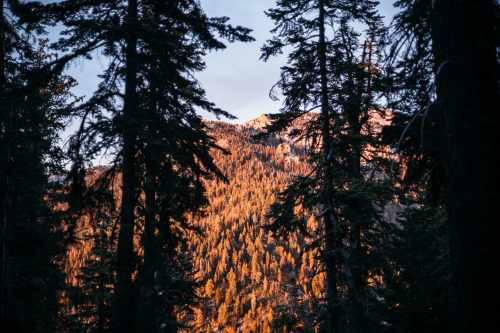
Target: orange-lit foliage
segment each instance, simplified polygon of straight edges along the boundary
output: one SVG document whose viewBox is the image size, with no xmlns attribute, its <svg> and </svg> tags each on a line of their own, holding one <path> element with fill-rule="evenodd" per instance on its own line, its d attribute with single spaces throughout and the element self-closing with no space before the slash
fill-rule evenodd
<svg viewBox="0 0 500 333">
<path fill-rule="evenodd" d="M 220 145 L 231 151 L 232 155 L 225 155 L 219 151 L 213 151 L 215 162 L 229 179 L 228 185 L 212 179 L 206 182 L 209 205 L 205 218 L 192 217 L 192 222 L 205 230 L 204 238 L 192 234 L 189 248 L 192 253 L 197 273 L 196 277 L 206 281 L 198 293 L 204 300 L 200 308 L 196 310 L 192 322 L 185 322 L 186 318 L 178 318 L 192 327 L 195 332 L 220 329 L 225 332 L 237 331 L 252 332 L 272 332 L 273 308 L 280 304 L 286 304 L 290 298 L 288 283 L 294 285 L 297 280 L 306 311 L 310 311 L 313 300 L 322 296 L 323 277 L 320 273 L 313 279 L 309 277 L 318 269 L 314 252 L 304 252 L 305 242 L 302 236 L 295 234 L 285 241 L 276 240 L 261 228 L 265 220 L 265 215 L 276 194 L 281 191 L 293 176 L 308 172 L 310 167 L 304 157 L 305 147 L 284 144 L 280 139 L 272 138 L 263 143 L 250 138 L 255 131 L 250 128 L 217 122 L 208 124 L 209 129 Z M 87 211 L 77 220 L 76 235 L 81 241 L 69 248 L 65 268 L 68 283 L 74 286 L 81 285 L 78 277 L 92 247 L 92 242 L 82 240 L 93 232 L 93 225 L 92 212 Z M 88 171 L 87 187 L 91 187 L 105 169 L 95 168 Z M 113 185 L 115 199 L 119 201 L 119 174 Z M 315 219 L 310 217 L 310 228 L 316 228 Z M 136 250 L 140 254 L 139 242 L 136 242 Z"/>
<path fill-rule="evenodd" d="M 75 98 L 75 96 L 70 92 L 70 88 L 76 86 L 77 82 L 73 77 L 66 75 L 62 76 L 60 81 L 56 82 L 49 81 L 48 86 L 40 89 L 40 95 L 48 99 L 53 98 L 57 96 L 65 96 L 65 98 L 71 97 Z M 38 48 L 36 54 L 36 67 L 40 69 L 45 65 L 50 62 L 58 59 L 58 53 L 49 53 L 49 38 L 38 38 Z"/>
<path fill-rule="evenodd" d="M 264 143 L 255 141 L 250 136 L 255 133 L 255 123 L 250 127 L 215 122 L 208 124 L 211 132 L 232 154 L 227 156 L 219 152 L 213 152 L 216 163 L 231 181 L 227 184 L 215 181 L 207 181 L 209 204 L 206 217 L 195 222 L 205 231 L 205 238 L 191 237 L 190 249 L 193 253 L 198 277 L 207 281 L 204 288 L 198 292 L 206 299 L 197 315 L 194 332 L 206 332 L 209 326 L 212 330 L 220 329 L 224 332 L 267 332 L 276 331 L 272 326 L 274 317 L 273 308 L 281 304 L 287 304 L 294 295 L 290 294 L 290 286 L 298 286 L 301 302 L 305 312 L 311 311 L 312 301 L 322 295 L 324 277 L 320 274 L 313 279 L 309 278 L 317 266 L 314 253 L 304 251 L 305 241 L 301 235 L 294 234 L 286 240 L 273 239 L 262 227 L 266 219 L 265 215 L 276 194 L 283 190 L 293 176 L 307 173 L 311 168 L 305 158 L 304 146 L 290 144 L 284 139 L 270 138 Z M 310 228 L 316 227 L 315 220 L 310 218 Z"/>
<path fill-rule="evenodd" d="M 250 122 L 246 126 L 215 122 L 206 123 L 210 134 L 216 138 L 218 144 L 230 151 L 232 155 L 226 155 L 219 151 L 212 152 L 216 164 L 229 179 L 229 183 L 212 180 L 205 181 L 209 203 L 205 217 L 191 217 L 191 222 L 204 230 L 204 237 L 193 234 L 189 235 L 189 249 L 192 254 L 197 278 L 205 282 L 197 292 L 203 299 L 200 308 L 195 309 L 193 318 L 177 318 L 190 327 L 189 332 L 206 332 L 218 330 L 222 332 L 276 332 L 273 322 L 282 316 L 276 311 L 293 307 L 295 312 L 286 314 L 292 322 L 299 312 L 302 316 L 295 325 L 306 325 L 313 329 L 317 328 L 311 318 L 319 299 L 324 296 L 324 275 L 315 251 L 305 251 L 306 241 L 302 234 L 294 233 L 285 240 L 274 239 L 261 227 L 266 221 L 266 214 L 276 195 L 283 190 L 294 176 L 308 174 L 312 169 L 306 158 L 306 150 L 311 147 L 311 139 L 305 138 L 294 144 L 286 134 L 263 141 L 257 141 L 251 137 L 266 123 L 264 117 L 259 117 L 260 123 Z M 70 248 L 66 270 L 70 284 L 78 285 L 77 276 L 93 244 L 82 242 Z M 87 213 L 78 222 L 77 235 L 82 237 L 91 230 L 92 222 Z M 312 212 L 304 212 L 308 227 L 312 232 L 319 226 Z M 92 185 L 101 169 L 92 171 L 87 184 Z M 380 277 L 374 274 L 368 282 L 382 284 Z M 119 178 L 114 182 L 115 197 L 119 198 Z M 378 132 L 377 124 L 373 124 L 367 131 Z M 136 250 L 140 254 L 139 242 L 136 242 Z M 289 331 L 284 327 L 279 331 Z"/>
</svg>

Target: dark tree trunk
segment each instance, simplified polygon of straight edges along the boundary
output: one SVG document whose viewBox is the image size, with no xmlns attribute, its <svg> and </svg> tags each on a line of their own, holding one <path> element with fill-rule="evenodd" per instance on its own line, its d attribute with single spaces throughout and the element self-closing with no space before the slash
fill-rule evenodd
<svg viewBox="0 0 500 333">
<path fill-rule="evenodd" d="M 326 202 L 324 216 L 323 216 L 325 228 L 325 249 L 328 256 L 326 261 L 327 283 L 328 310 L 327 317 L 327 330 L 329 333 L 336 332 L 340 332 L 337 290 L 337 260 L 343 269 L 347 282 L 348 295 L 349 301 L 352 307 L 353 315 L 351 325 L 354 330 L 358 332 L 367 332 L 366 321 L 362 309 L 362 305 L 357 294 L 356 287 L 351 268 L 347 255 L 343 246 L 339 229 L 338 220 L 335 214 L 334 184 L 333 179 L 331 158 L 333 158 L 332 153 L 332 147 L 330 131 L 330 126 L 331 120 L 330 115 L 331 109 L 328 99 L 328 88 L 325 29 L 325 19 L 326 15 L 323 1 L 319 1 L 319 35 L 318 54 L 320 69 L 321 99 L 322 144 L 324 164 L 323 168 L 324 190 L 323 197 Z"/>
<path fill-rule="evenodd" d="M 141 320 L 144 322 L 140 329 L 144 332 L 155 332 L 155 317 L 156 313 L 154 303 L 151 299 L 152 295 L 150 293 L 155 293 L 155 280 L 154 276 L 156 267 L 156 263 L 158 255 L 157 250 L 157 240 L 155 234 L 156 226 L 156 201 L 155 178 L 150 166 L 146 164 L 146 171 L 144 188 L 145 202 L 145 215 L 143 240 L 144 252 L 144 260 L 142 272 L 140 308 L 141 308 Z"/>
<path fill-rule="evenodd" d="M 335 241 L 334 226 L 337 222 L 333 213 L 332 199 L 333 183 L 331 173 L 331 163 L 329 159 L 331 154 L 330 119 L 327 87 L 326 47 L 325 36 L 325 13 L 323 1 L 320 1 L 320 8 L 319 29 L 320 39 L 318 48 L 320 67 L 321 93 L 321 109 L 323 162 L 323 176 L 324 180 L 323 199 L 326 203 L 324 208 L 329 211 L 325 213 L 323 217 L 325 229 L 325 251 L 327 255 L 325 262 L 326 267 L 327 295 L 328 312 L 327 313 L 327 333 L 334 333 L 339 332 L 339 311 L 337 289 L 337 257 L 335 249 L 338 245 Z"/>
<path fill-rule="evenodd" d="M 0 86 L 2 90 L 2 94 L 4 92 L 6 80 L 5 69 L 6 54 L 5 53 L 5 31 L 4 27 L 5 23 L 4 12 L 4 1 L 1 1 L 0 12 Z"/>
<path fill-rule="evenodd" d="M 359 219 L 359 207 L 355 206 L 354 208 L 352 204 L 346 207 L 346 216 L 349 222 L 349 235 L 351 251 L 351 256 L 349 257 L 354 281 L 357 291 L 358 298 L 361 299 L 364 292 L 364 286 L 365 282 L 361 265 L 362 248 L 361 245 L 361 237 L 362 231 Z M 361 123 L 360 121 L 361 105 L 354 104 L 354 106 L 348 107 L 346 111 L 349 124 L 348 129 L 349 139 L 351 142 L 351 170 L 350 168 L 352 182 L 357 182 L 361 180 Z M 358 92 L 360 96 L 362 93 L 359 88 Z"/>
<path fill-rule="evenodd" d="M 157 188 L 156 184 L 158 171 L 160 168 L 158 158 L 159 154 L 155 150 L 155 145 L 149 141 L 144 149 L 145 159 L 144 165 L 145 173 L 144 189 L 145 205 L 144 234 L 143 232 L 144 259 L 141 276 L 141 290 L 139 303 L 141 320 L 144 322 L 140 329 L 144 332 L 154 332 L 158 331 L 157 324 L 158 318 L 156 318 L 159 312 L 155 310 L 157 306 L 151 298 L 155 292 L 155 274 L 159 260 L 159 241 L 156 233 L 158 220 L 157 219 Z M 148 103 L 150 119 L 155 119 L 159 112 L 157 99 L 158 91 L 157 82 L 151 79 L 149 90 L 150 95 Z M 151 55 L 153 61 L 150 67 L 151 73 L 159 73 L 158 58 L 156 49 L 152 48 Z M 154 21 L 156 26 L 159 21 L 158 11 L 154 11 L 151 17 Z M 148 127 L 145 130 L 147 135 L 156 130 Z M 161 133 L 155 133 L 157 136 Z"/>
<path fill-rule="evenodd" d="M 493 0 L 437 0 L 432 13 L 432 34 L 437 77 L 437 89 L 438 107 L 441 113 L 443 141 L 443 160 L 445 171 L 445 199 L 450 231 L 451 252 L 455 283 L 454 315 L 453 332 L 487 332 L 498 326 L 498 304 L 500 297 L 498 280 L 500 251 L 498 244 L 500 237 L 500 185 L 495 160 L 497 156 L 500 106 L 499 87 L 499 65 L 496 58 L 495 13 Z"/>
<path fill-rule="evenodd" d="M 1 253 L 0 278 L 0 328 L 5 324 L 6 318 L 6 310 L 7 288 L 8 284 L 7 282 L 8 276 L 7 272 L 8 264 L 8 212 L 10 196 L 9 187 L 9 174 L 10 144 L 7 144 L 6 151 L 7 151 L 6 162 L 1 166 L 2 170 L 0 171 L 3 179 L 0 179 L 1 192 L 0 195 L 0 205 L 2 205 L 1 228 L 0 235 L 1 245 L 0 249 Z M 0 94 L 4 96 L 5 92 L 6 77 L 5 74 L 5 55 L 4 16 L 3 0 L 0 8 Z M 7 112 L 5 109 L 0 112 L 0 130 L 2 130 L 5 138 L 6 136 L 9 141 L 8 134 L 9 127 L 8 125 Z M 2 103 L 4 102 L 2 97 Z"/>
<path fill-rule="evenodd" d="M 128 34 L 126 40 L 126 67 L 125 90 L 123 113 L 124 118 L 123 125 L 123 140 L 122 195 L 120 228 L 117 251 L 117 271 L 115 307 L 115 313 L 113 330 L 120 333 L 133 331 L 133 297 L 132 293 L 133 251 L 134 213 L 136 204 L 135 195 L 136 178 L 135 173 L 135 159 L 137 134 L 134 126 L 137 110 L 137 49 L 137 39 L 132 26 L 137 20 L 137 0 L 129 0 L 127 17 L 125 24 L 128 24 Z"/>
</svg>

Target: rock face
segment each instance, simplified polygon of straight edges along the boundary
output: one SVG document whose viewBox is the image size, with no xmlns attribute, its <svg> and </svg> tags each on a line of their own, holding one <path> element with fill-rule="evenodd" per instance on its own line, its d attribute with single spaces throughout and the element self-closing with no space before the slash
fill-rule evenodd
<svg viewBox="0 0 500 333">
<path fill-rule="evenodd" d="M 270 136 L 271 141 L 267 142 L 276 148 L 276 154 L 288 162 L 297 162 L 299 159 L 299 155 L 304 152 L 305 143 L 300 140 L 296 140 L 288 134 L 296 128 L 304 125 L 304 121 L 309 119 L 310 115 L 305 115 L 295 121 L 294 125 L 285 132 L 283 133 L 276 133 Z M 259 117 L 246 122 L 239 126 L 239 128 L 248 130 L 252 134 L 256 134 L 263 131 L 265 127 L 271 123 L 270 117 L 267 114 L 263 113 Z M 297 149 L 301 150 L 300 154 Z"/>
<path fill-rule="evenodd" d="M 298 162 L 299 158 L 296 151 L 292 146 L 291 144 L 287 142 L 283 142 L 278 145 L 276 149 L 276 153 L 280 156 L 284 158 L 287 162 Z"/>
<path fill-rule="evenodd" d="M 229 140 L 225 139 L 222 139 L 218 140 L 216 144 L 221 147 L 227 149 L 229 149 L 231 146 L 231 142 Z"/>
<path fill-rule="evenodd" d="M 277 152 L 282 155 L 285 156 L 290 156 L 294 157 L 298 155 L 291 145 L 287 142 L 282 142 L 284 143 L 279 144 L 277 148 Z"/>
<path fill-rule="evenodd" d="M 262 113 L 260 117 L 253 119 L 242 124 L 242 127 L 245 127 L 257 130 L 261 130 L 266 126 L 270 124 L 271 122 L 268 116 L 264 113 Z"/>
</svg>

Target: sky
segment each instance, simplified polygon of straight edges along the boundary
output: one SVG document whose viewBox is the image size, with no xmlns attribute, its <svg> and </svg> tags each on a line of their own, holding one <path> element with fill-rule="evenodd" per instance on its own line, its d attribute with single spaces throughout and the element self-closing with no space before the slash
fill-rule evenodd
<svg viewBox="0 0 500 333">
<path fill-rule="evenodd" d="M 260 49 L 267 39 L 273 38 L 270 31 L 274 26 L 274 22 L 265 15 L 264 11 L 275 6 L 275 1 L 271 0 L 201 0 L 201 4 L 208 16 L 229 16 L 231 25 L 240 25 L 253 29 L 252 35 L 257 41 L 250 43 L 241 43 L 229 44 L 227 49 L 206 55 L 207 69 L 196 76 L 206 91 L 208 100 L 214 102 L 221 108 L 238 117 L 234 122 L 241 123 L 257 117 L 264 113 L 278 113 L 281 106 L 281 101 L 272 101 L 269 97 L 269 92 L 272 87 L 279 79 L 280 67 L 286 63 L 286 55 L 272 58 L 266 62 L 259 60 L 261 54 Z M 388 24 L 394 13 L 393 0 L 380 0 L 381 4 L 379 7 L 381 15 L 385 17 Z M 206 114 L 202 116 L 211 119 Z"/>
<path fill-rule="evenodd" d="M 260 49 L 267 39 L 272 37 L 270 30 L 274 27 L 274 23 L 265 15 L 264 11 L 275 6 L 275 0 L 200 0 L 202 7 L 208 16 L 229 16 L 229 23 L 235 26 L 239 25 L 253 29 L 252 35 L 256 42 L 227 44 L 227 49 L 207 54 L 205 58 L 207 66 L 205 71 L 198 73 L 195 77 L 206 91 L 207 100 L 214 102 L 219 107 L 239 118 L 230 122 L 235 123 L 241 123 L 257 117 L 264 113 L 278 113 L 282 102 L 269 99 L 269 91 L 279 78 L 280 68 L 286 61 L 286 55 L 272 58 L 266 62 L 259 60 L 261 53 Z M 97 75 L 105 68 L 105 59 L 95 56 L 93 61 L 82 61 L 74 63 L 69 69 L 69 73 L 78 81 L 79 85 L 75 90 L 76 95 L 89 97 L 99 81 Z M 380 13 L 387 18 L 387 23 L 394 12 L 392 6 L 393 0 L 380 0 Z M 200 112 L 201 116 L 210 120 L 215 120 L 214 116 Z"/>
</svg>

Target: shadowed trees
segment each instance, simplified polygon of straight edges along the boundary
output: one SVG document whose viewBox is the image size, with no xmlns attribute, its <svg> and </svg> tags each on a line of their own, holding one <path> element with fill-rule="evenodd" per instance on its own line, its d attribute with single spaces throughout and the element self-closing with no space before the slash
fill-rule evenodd
<svg viewBox="0 0 500 333">
<path fill-rule="evenodd" d="M 377 94 L 379 75 L 376 64 L 376 51 L 383 29 L 375 8 L 377 1 L 355 1 L 350 2 L 321 0 L 317 1 L 277 1 L 278 8 L 269 10 L 267 15 L 275 21 L 274 37 L 262 48 L 264 61 L 270 57 L 289 50 L 287 66 L 282 67 L 281 79 L 277 84 L 284 96 L 282 112 L 267 129 L 271 133 L 291 127 L 294 121 L 309 113 L 305 127 L 291 130 L 290 137 L 307 141 L 311 146 L 311 159 L 316 168 L 309 176 L 299 178 L 281 194 L 277 202 L 271 207 L 270 216 L 273 221 L 266 227 L 283 237 L 293 230 L 299 230 L 307 234 L 306 222 L 300 218 L 300 209 L 320 209 L 317 213 L 322 225 L 314 236 L 317 240 L 312 244 L 322 248 L 321 256 L 326 272 L 327 305 L 325 329 L 329 332 L 339 332 L 348 326 L 355 331 L 369 331 L 369 325 L 361 299 L 374 296 L 367 282 L 370 274 L 376 274 L 376 260 L 374 256 L 380 248 L 375 235 L 380 227 L 379 210 L 384 201 L 384 191 L 381 182 L 367 175 L 380 169 L 380 151 L 370 119 L 374 112 L 384 113 L 375 105 L 373 97 Z M 363 47 L 359 41 L 361 33 L 353 28 L 355 22 L 362 26 L 367 39 Z M 378 153 L 370 154 L 365 151 L 369 145 Z"/>
<path fill-rule="evenodd" d="M 60 183 L 48 180 L 51 174 L 60 173 L 62 153 L 58 145 L 59 133 L 71 108 L 69 88 L 75 84 L 73 79 L 59 75 L 52 66 L 55 55 L 47 52 L 47 41 L 42 39 L 37 42 L 36 35 L 42 32 L 42 19 L 36 11 L 37 4 L 28 4 L 18 1 L 2 1 L 0 11 L 0 219 L 0 330 L 26 332 L 56 330 L 59 307 L 59 293 L 63 287 L 63 276 L 58 266 L 65 249 L 64 235 L 61 225 L 61 216 L 54 210 L 57 205 L 55 191 Z"/>
<path fill-rule="evenodd" d="M 216 176 L 223 178 L 208 154 L 209 148 L 216 148 L 214 140 L 207 135 L 202 122 L 195 112 L 196 106 L 219 116 L 230 116 L 205 99 L 203 90 L 193 78 L 194 73 L 204 68 L 202 57 L 208 50 L 224 49 L 224 44 L 217 39 L 216 35 L 231 41 L 252 41 L 247 28 L 229 26 L 226 18 L 207 18 L 197 1 L 131 1 L 64 1 L 51 6 L 50 13 L 67 27 L 64 38 L 57 43 L 57 48 L 70 52 L 66 60 L 81 56 L 90 57 L 97 51 L 106 56 L 108 64 L 98 88 L 91 98 L 80 106 L 82 124 L 78 133 L 73 136 L 70 153 L 73 158 L 73 174 L 81 177 L 74 179 L 75 189 L 82 181 L 83 169 L 90 160 L 105 150 L 114 149 L 114 166 L 122 172 L 122 189 L 116 264 L 116 276 L 113 331 L 124 332 L 140 329 L 155 331 L 166 325 L 168 330 L 176 330 L 176 320 L 173 314 L 173 307 L 185 303 L 176 296 L 169 297 L 168 288 L 173 289 L 175 271 L 163 272 L 173 267 L 166 262 L 181 257 L 182 230 L 191 228 L 185 221 L 187 212 L 197 212 L 205 203 L 201 178 Z M 163 301 L 147 308 L 154 311 L 146 315 L 153 320 L 139 321 L 137 314 L 145 315 L 150 311 L 140 308 L 155 295 Z M 144 247 L 143 259 L 134 246 L 135 233 L 140 235 L 141 243 Z M 186 281 L 187 293 L 193 296 Z M 137 272 L 139 279 L 133 282 L 133 277 Z M 190 279 L 183 273 L 179 273 L 184 279 Z M 184 268 L 175 264 L 177 270 Z"/>
<path fill-rule="evenodd" d="M 437 1 L 431 11 L 431 22 L 432 50 L 434 57 L 434 71 L 436 75 L 436 93 L 442 138 L 442 156 L 444 171 L 444 196 L 450 232 L 450 245 L 455 282 L 454 330 L 464 332 L 475 330 L 486 330 L 496 325 L 496 312 L 492 309 L 500 296 L 500 287 L 494 276 L 498 276 L 499 270 L 497 265 L 490 265 L 500 256 L 500 251 L 497 242 L 500 232 L 499 182 L 495 170 L 495 150 L 499 142 L 497 132 L 500 121 L 500 70 L 498 54 L 499 42 L 498 34 L 500 15 L 498 1 Z M 489 267 L 490 273 L 485 273 L 485 267 Z"/>
<path fill-rule="evenodd" d="M 498 275 L 496 265 L 490 274 L 484 274 L 484 270 L 499 254 L 495 242 L 499 235 L 498 221 L 498 182 L 493 170 L 494 149 L 498 141 L 494 133 L 499 123 L 499 68 L 498 47 L 499 1 L 399 1 L 395 4 L 401 8 L 394 21 L 395 31 L 400 34 L 393 49 L 396 64 L 392 84 L 395 96 L 412 96 L 406 102 L 407 110 L 411 121 L 406 127 L 414 130 L 420 124 L 421 145 L 416 145 L 421 153 L 411 158 L 417 170 L 424 171 L 416 176 L 429 181 L 434 206 L 444 205 L 449 233 L 449 244 L 454 281 L 452 311 L 452 330 L 460 331 L 484 330 L 494 325 L 495 316 L 490 305 L 498 300 L 499 290 L 498 284 L 489 277 Z M 396 99 L 393 105 L 397 107 L 400 101 L 405 104 L 405 99 Z M 402 137 L 403 145 L 413 140 Z"/>
</svg>

